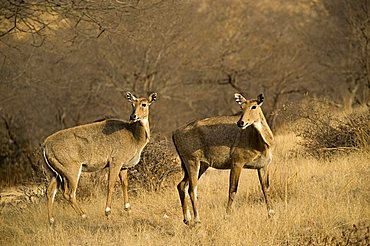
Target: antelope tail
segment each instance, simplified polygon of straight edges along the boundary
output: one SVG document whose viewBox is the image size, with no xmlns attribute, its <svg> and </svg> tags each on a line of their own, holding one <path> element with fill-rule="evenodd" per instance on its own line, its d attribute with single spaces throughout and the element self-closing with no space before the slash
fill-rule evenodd
<svg viewBox="0 0 370 246">
<path fill-rule="evenodd" d="M 185 174 L 186 177 L 187 175 L 187 170 L 182 157 L 179 150 L 178 149 L 176 138 L 175 133 L 172 134 L 172 139 L 177 153 L 180 159 L 181 165 L 181 166 Z"/>
<path fill-rule="evenodd" d="M 59 182 L 62 188 L 63 186 L 63 181 L 62 176 L 54 169 L 56 168 L 53 168 L 49 161 L 46 153 L 46 149 L 45 146 L 42 146 L 43 151 L 43 155 L 45 162 L 46 163 L 49 170 L 54 173 L 58 180 L 59 178 L 60 182 Z"/>
</svg>

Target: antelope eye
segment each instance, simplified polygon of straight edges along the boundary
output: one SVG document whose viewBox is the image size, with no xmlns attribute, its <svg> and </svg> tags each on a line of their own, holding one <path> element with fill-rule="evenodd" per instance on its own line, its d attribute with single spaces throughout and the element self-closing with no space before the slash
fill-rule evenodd
<svg viewBox="0 0 370 246">
<path fill-rule="evenodd" d="M 147 105 L 148 104 L 144 103 L 143 102 L 142 107 L 146 107 Z"/>
<path fill-rule="evenodd" d="M 252 111 L 253 110 L 257 108 L 257 107 L 258 106 L 254 105 L 252 106 L 251 107 Z"/>
</svg>

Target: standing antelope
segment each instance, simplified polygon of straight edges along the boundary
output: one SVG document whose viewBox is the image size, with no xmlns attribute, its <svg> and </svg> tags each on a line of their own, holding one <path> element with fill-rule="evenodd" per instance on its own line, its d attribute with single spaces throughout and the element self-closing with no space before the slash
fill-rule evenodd
<svg viewBox="0 0 370 246">
<path fill-rule="evenodd" d="M 156 100 L 158 94 L 152 93 L 148 98 L 137 98 L 128 91 L 127 97 L 132 106 L 133 110 L 130 116 L 130 123 L 116 119 L 111 119 L 75 127 L 59 131 L 47 137 L 43 144 L 43 154 L 45 161 L 50 169 L 51 177 L 47 190 L 48 206 L 48 218 L 51 226 L 54 222 L 54 218 L 52 213 L 54 200 L 58 186 L 62 187 L 64 197 L 69 201 L 71 205 L 78 214 L 84 218 L 87 217 L 76 200 L 76 191 L 81 172 L 92 172 L 105 168 L 109 168 L 108 187 L 105 212 L 107 216 L 111 213 L 112 194 L 116 181 L 119 175 L 122 185 L 125 211 L 131 208 L 128 199 L 128 180 L 127 169 L 135 165 L 139 162 L 141 153 L 144 148 L 150 139 L 149 116 L 149 105 Z"/>
<path fill-rule="evenodd" d="M 197 191 L 197 181 L 206 170 L 210 167 L 218 169 L 231 169 L 230 173 L 229 188 L 229 197 L 227 207 L 227 213 L 230 213 L 237 190 L 239 178 L 242 168 L 257 169 L 259 178 L 266 203 L 269 217 L 274 213 L 268 194 L 269 179 L 268 174 L 268 167 L 272 159 L 272 149 L 274 145 L 274 138 L 261 109 L 264 98 L 261 93 L 256 100 L 247 100 L 241 94 L 235 93 L 235 100 L 240 104 L 242 111 L 241 115 L 214 117 L 192 122 L 176 130 L 173 135 L 174 144 L 181 160 L 181 165 L 184 171 L 184 177 L 177 187 L 179 194 L 182 207 L 185 224 L 189 224 L 191 220 L 191 215 L 186 202 L 186 192 L 189 192 L 190 198 L 192 203 L 195 223 L 199 223 L 200 221 L 198 210 Z"/>
</svg>

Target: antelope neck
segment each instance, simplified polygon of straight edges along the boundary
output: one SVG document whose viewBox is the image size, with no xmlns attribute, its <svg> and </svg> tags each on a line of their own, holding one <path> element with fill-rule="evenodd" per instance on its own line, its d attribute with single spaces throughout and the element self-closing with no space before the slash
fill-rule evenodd
<svg viewBox="0 0 370 246">
<path fill-rule="evenodd" d="M 274 142 L 274 138 L 271 130 L 267 123 L 267 122 L 262 112 L 262 111 L 258 114 L 260 114 L 260 120 L 254 123 L 253 124 L 253 125 L 259 133 L 263 139 L 266 144 L 270 147 L 272 146 Z"/>
<path fill-rule="evenodd" d="M 140 141 L 144 141 L 145 143 L 149 142 L 150 136 L 151 136 L 150 133 L 149 122 L 147 118 L 143 119 L 133 122 L 134 128 L 134 136 Z M 144 137 L 143 135 L 144 133 Z"/>
</svg>

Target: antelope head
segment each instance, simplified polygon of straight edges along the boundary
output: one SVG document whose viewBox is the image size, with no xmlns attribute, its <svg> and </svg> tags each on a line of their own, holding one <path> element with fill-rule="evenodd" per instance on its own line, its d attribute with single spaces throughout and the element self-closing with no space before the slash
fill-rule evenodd
<svg viewBox="0 0 370 246">
<path fill-rule="evenodd" d="M 261 127 L 261 115 L 260 117 L 261 105 L 263 104 L 264 98 L 263 94 L 258 95 L 256 99 L 252 100 L 248 100 L 244 98 L 241 94 L 237 93 L 234 94 L 236 102 L 240 104 L 240 106 L 242 110 L 242 114 L 238 122 L 237 123 L 238 127 L 244 129 L 253 124 L 257 129 Z"/>
<path fill-rule="evenodd" d="M 136 98 L 131 92 L 127 92 L 127 97 L 129 101 L 132 105 L 132 112 L 130 116 L 130 121 L 137 122 L 135 121 L 140 121 L 144 123 L 148 121 L 149 113 L 149 108 L 150 104 L 157 100 L 157 93 L 153 93 L 147 98 Z"/>
</svg>

